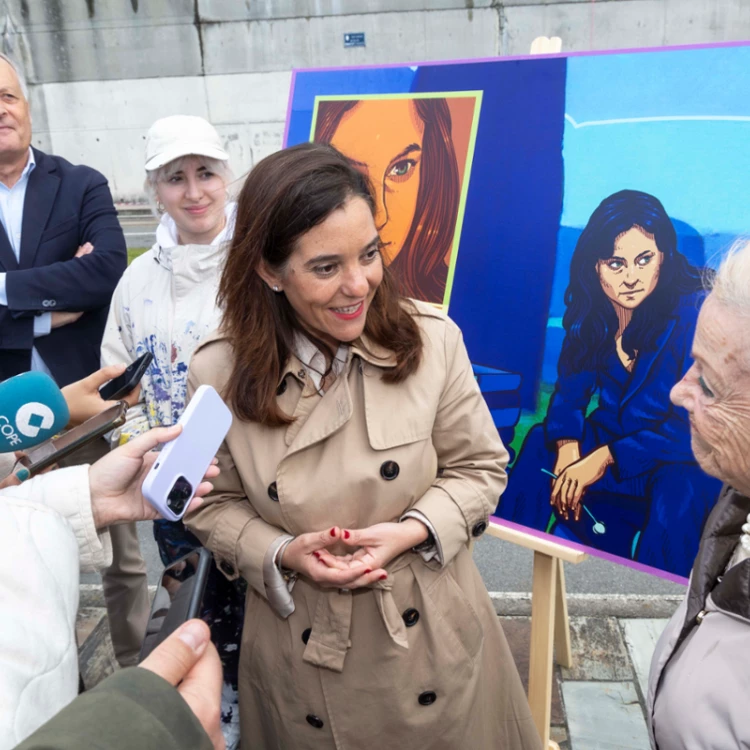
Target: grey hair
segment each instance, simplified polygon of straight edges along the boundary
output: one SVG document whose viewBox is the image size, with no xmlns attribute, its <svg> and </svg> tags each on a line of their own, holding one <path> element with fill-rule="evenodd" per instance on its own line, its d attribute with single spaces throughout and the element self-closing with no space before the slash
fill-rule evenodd
<svg viewBox="0 0 750 750">
<path fill-rule="evenodd" d="M 199 155 L 185 155 L 169 162 L 161 167 L 146 172 L 144 187 L 152 212 L 158 218 L 161 214 L 157 206 L 157 189 L 158 183 L 167 181 L 170 177 L 184 169 L 186 163 L 189 159 L 196 158 L 200 161 L 200 165 L 219 176 L 227 189 L 234 178 L 232 171 L 227 161 Z"/>
<path fill-rule="evenodd" d="M 721 262 L 719 268 L 714 277 L 709 283 L 709 289 L 712 297 L 739 314 L 750 317 L 750 238 L 742 238 L 735 242 Z"/>
<path fill-rule="evenodd" d="M 0 60 L 3 60 L 8 63 L 15 73 L 18 79 L 21 90 L 24 97 L 27 101 L 29 98 L 28 89 L 25 77 L 18 63 L 17 63 L 10 57 L 0 52 Z"/>
</svg>

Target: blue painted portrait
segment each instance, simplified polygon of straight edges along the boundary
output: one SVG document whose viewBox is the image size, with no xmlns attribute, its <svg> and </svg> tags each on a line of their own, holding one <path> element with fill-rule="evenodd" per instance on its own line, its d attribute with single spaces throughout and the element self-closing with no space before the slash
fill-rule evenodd
<svg viewBox="0 0 750 750">
<path fill-rule="evenodd" d="M 558 363 L 558 376 L 544 421 L 529 431 L 510 475 L 509 485 L 497 512 L 502 518 L 680 575 L 688 574 L 703 522 L 718 495 L 719 483 L 703 473 L 692 457 L 687 413 L 670 402 L 670 390 L 690 366 L 690 353 L 698 312 L 704 296 L 703 271 L 691 265 L 678 249 L 675 228 L 658 198 L 636 190 L 623 190 L 604 199 L 594 211 L 579 238 L 572 256 L 563 319 L 565 335 Z"/>
</svg>

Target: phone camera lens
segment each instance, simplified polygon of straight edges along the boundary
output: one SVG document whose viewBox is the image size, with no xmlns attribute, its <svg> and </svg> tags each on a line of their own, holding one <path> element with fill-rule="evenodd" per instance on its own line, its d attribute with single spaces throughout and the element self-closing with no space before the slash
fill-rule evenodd
<svg viewBox="0 0 750 750">
<path fill-rule="evenodd" d="M 167 501 L 167 505 L 171 511 L 177 515 L 181 514 L 184 509 L 187 502 L 192 495 L 192 487 L 189 481 L 183 476 L 179 476 L 173 485 L 168 495 Z"/>
</svg>

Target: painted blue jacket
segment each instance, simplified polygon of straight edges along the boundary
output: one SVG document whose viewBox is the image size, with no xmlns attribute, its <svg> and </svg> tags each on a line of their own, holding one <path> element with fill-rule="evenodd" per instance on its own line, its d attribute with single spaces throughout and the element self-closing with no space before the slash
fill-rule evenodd
<svg viewBox="0 0 750 750">
<path fill-rule="evenodd" d="M 691 293 L 682 297 L 673 315 L 668 318 L 652 350 L 639 353 L 623 394 L 622 386 L 608 372 L 588 370 L 569 376 L 559 376 L 545 422 L 546 438 L 550 446 L 562 439 L 582 440 L 584 433 L 584 424 L 588 420 L 609 447 L 614 459 L 611 470 L 618 481 L 633 478 L 652 471 L 665 463 L 694 462 L 690 441 L 690 431 L 687 411 L 670 403 L 670 389 L 680 380 L 691 364 L 690 355 L 699 309 L 704 297 L 703 293 Z M 592 396 L 596 391 L 599 397 L 599 406 L 586 419 L 586 411 Z"/>
</svg>

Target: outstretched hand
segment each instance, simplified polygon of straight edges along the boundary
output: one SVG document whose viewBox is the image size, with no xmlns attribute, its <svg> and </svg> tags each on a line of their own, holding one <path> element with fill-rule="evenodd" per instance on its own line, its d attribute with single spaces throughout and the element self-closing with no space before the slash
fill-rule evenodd
<svg viewBox="0 0 750 750">
<path fill-rule="evenodd" d="M 200 620 L 195 619 L 186 622 L 155 649 L 139 666 L 158 675 L 175 687 L 197 718 L 216 750 L 224 750 L 225 743 L 221 729 L 221 711 L 222 668 L 219 656 L 211 641 L 209 627 Z"/>
<path fill-rule="evenodd" d="M 69 426 L 77 426 L 118 402 L 103 400 L 99 392 L 99 388 L 106 383 L 122 374 L 126 368 L 125 363 L 104 367 L 85 378 L 64 387 L 62 392 L 68 406 L 70 417 Z M 140 383 L 135 389 L 121 399 L 131 406 L 138 402 L 140 395 Z"/>
<path fill-rule="evenodd" d="M 98 529 L 112 524 L 144 520 L 152 520 L 160 517 L 158 513 L 142 495 L 141 488 L 146 475 L 160 454 L 152 451 L 158 445 L 175 439 L 182 431 L 181 425 L 153 429 L 114 450 L 89 467 L 89 480 L 94 523 Z M 193 499 L 188 507 L 188 511 L 193 511 L 202 503 L 201 498 L 214 489 L 210 482 L 204 481 L 197 488 Z M 215 478 L 219 473 L 219 467 L 212 463 L 205 475 L 204 480 Z"/>
</svg>

